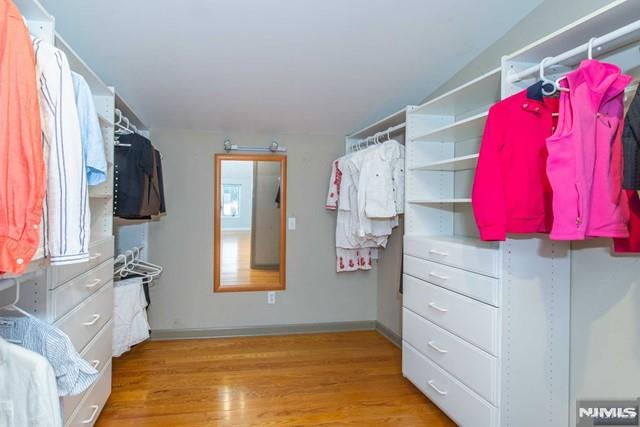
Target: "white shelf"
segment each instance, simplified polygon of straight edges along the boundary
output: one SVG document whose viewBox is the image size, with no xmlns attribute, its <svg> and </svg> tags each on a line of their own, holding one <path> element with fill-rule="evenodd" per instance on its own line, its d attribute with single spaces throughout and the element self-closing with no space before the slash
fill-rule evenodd
<svg viewBox="0 0 640 427">
<path fill-rule="evenodd" d="M 148 129 L 142 120 L 142 119 L 137 116 L 134 111 L 122 97 L 117 93 L 115 95 L 115 107 L 121 111 L 123 116 L 128 118 L 132 124 L 136 126 L 140 132 Z"/>
<path fill-rule="evenodd" d="M 448 199 L 433 199 L 413 200 L 409 200 L 408 203 L 413 204 L 431 205 L 432 204 L 449 204 L 456 203 L 454 204 L 467 203 L 471 203 L 471 198 L 452 198 Z"/>
<path fill-rule="evenodd" d="M 421 166 L 410 168 L 410 170 L 421 171 L 457 171 L 473 169 L 476 167 L 479 154 L 474 154 L 470 155 L 464 156 L 454 158 L 431 163 Z"/>
<path fill-rule="evenodd" d="M 67 57 L 71 69 L 84 77 L 90 88 L 93 96 L 113 96 L 113 92 L 102 80 L 82 59 L 60 35 L 56 33 L 56 38 L 55 43 L 56 47 L 63 51 Z"/>
<path fill-rule="evenodd" d="M 483 133 L 486 120 L 488 116 L 488 112 L 484 112 L 474 116 L 464 119 L 413 138 L 412 140 L 416 142 L 459 142 L 475 138 L 480 138 Z"/>
<path fill-rule="evenodd" d="M 98 114 L 99 121 L 100 123 L 102 128 L 112 128 L 114 125 L 113 121 L 108 119 L 108 118 L 103 115 L 99 113 Z"/>
<path fill-rule="evenodd" d="M 490 105 L 500 100 L 500 87 L 501 69 L 497 68 L 461 86 L 431 100 L 415 108 L 410 114 L 433 115 L 445 115 L 458 116 L 467 112 L 476 111 L 485 106 Z"/>
<path fill-rule="evenodd" d="M 409 111 L 415 107 L 410 106 L 404 108 L 389 115 L 384 118 L 373 123 L 347 136 L 350 139 L 362 139 L 371 136 L 377 132 L 383 131 L 391 127 L 401 125 L 405 123 L 407 111 Z"/>
</svg>

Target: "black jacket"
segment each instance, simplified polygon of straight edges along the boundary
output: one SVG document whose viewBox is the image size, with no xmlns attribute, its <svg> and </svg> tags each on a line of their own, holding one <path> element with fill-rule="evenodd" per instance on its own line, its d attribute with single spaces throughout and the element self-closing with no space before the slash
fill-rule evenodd
<svg viewBox="0 0 640 427">
<path fill-rule="evenodd" d="M 640 190 L 640 85 L 627 113 L 622 137 L 624 152 L 624 178 L 623 185 L 625 189 L 634 190 Z"/>
</svg>

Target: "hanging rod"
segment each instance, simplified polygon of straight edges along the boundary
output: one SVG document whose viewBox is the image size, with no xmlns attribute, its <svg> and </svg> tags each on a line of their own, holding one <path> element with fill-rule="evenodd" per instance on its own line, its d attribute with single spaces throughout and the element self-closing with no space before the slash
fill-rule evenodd
<svg viewBox="0 0 640 427">
<path fill-rule="evenodd" d="M 406 128 L 406 122 L 390 127 L 385 130 L 377 132 L 374 134 L 365 138 L 357 140 L 353 145 L 361 146 L 360 144 L 371 141 L 384 136 L 388 136 Z"/>
<path fill-rule="evenodd" d="M 224 141 L 224 150 L 228 152 L 233 151 L 241 151 L 264 152 L 285 152 L 288 150 L 284 147 L 281 147 L 277 141 L 272 141 L 268 147 L 246 146 L 241 146 L 230 143 L 232 142 L 228 139 Z"/>
<path fill-rule="evenodd" d="M 592 47 L 600 46 L 600 48 L 605 44 L 640 30 L 640 20 L 638 20 L 611 32 L 594 39 L 592 43 Z M 561 63 L 571 58 L 586 53 L 588 50 L 589 44 L 587 41 L 586 43 L 553 57 L 545 62 L 545 67 L 547 67 Z M 538 65 L 534 65 L 524 70 L 508 76 L 508 81 L 511 83 L 517 82 L 539 72 L 540 66 Z"/>
</svg>

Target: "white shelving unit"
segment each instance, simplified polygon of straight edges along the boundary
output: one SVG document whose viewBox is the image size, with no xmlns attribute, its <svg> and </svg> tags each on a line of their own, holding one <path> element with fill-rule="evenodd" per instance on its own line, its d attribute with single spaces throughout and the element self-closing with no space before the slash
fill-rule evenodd
<svg viewBox="0 0 640 427">
<path fill-rule="evenodd" d="M 598 37 L 639 21 L 640 3 L 634 0 L 618 0 L 565 28 L 503 58 L 501 67 L 407 112 L 407 158 L 404 261 L 405 289 L 403 301 L 403 374 L 462 426 L 564 427 L 575 424 L 575 401 L 591 397 L 618 398 L 636 395 L 640 366 L 635 345 L 629 345 L 629 336 L 637 336 L 637 324 L 623 319 L 637 319 L 640 312 L 630 287 L 637 285 L 638 257 L 612 257 L 609 240 L 601 239 L 575 243 L 555 242 L 542 235 L 509 236 L 505 242 L 480 242 L 469 199 L 472 187 L 480 140 L 490 105 L 531 85 L 537 78 L 537 66 L 544 57 L 559 55 L 585 44 L 592 37 Z M 640 29 L 600 46 L 594 51 L 598 59 L 615 63 L 637 79 L 640 75 Z M 566 56 L 546 72 L 552 76 L 576 67 L 587 53 Z M 622 362 L 613 365 L 611 348 L 625 357 L 615 357 Z M 635 92 L 635 85 L 626 92 L 628 96 Z"/>
<path fill-rule="evenodd" d="M 93 426 L 111 391 L 111 348 L 113 305 L 113 288 L 112 284 L 114 247 L 113 195 L 114 173 L 114 114 L 116 102 L 122 110 L 126 107 L 128 118 L 136 117 L 121 98 L 116 96 L 114 89 L 106 84 L 62 37 L 55 32 L 55 20 L 37 0 L 15 0 L 16 5 L 26 19 L 31 34 L 46 43 L 54 45 L 66 55 L 71 69 L 84 77 L 92 92 L 103 136 L 108 166 L 108 177 L 106 182 L 98 186 L 90 187 L 89 197 L 91 216 L 90 258 L 88 262 L 61 266 L 50 266 L 46 259 L 32 260 L 25 274 L 17 278 L 20 284 L 20 307 L 45 321 L 53 324 L 68 335 L 80 354 L 96 366 L 100 373 L 99 377 L 89 389 L 79 396 L 66 397 L 61 401 L 65 426 L 78 425 Z M 6 290 L 8 281 L 1 281 L 0 285 L 1 303 L 10 295 L 13 299 L 14 289 Z M 138 127 L 145 128 L 136 118 Z"/>
</svg>

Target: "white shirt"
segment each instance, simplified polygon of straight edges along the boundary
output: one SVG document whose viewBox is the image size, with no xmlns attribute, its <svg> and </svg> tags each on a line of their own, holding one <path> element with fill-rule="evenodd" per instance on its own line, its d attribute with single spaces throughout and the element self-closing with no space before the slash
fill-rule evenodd
<svg viewBox="0 0 640 427">
<path fill-rule="evenodd" d="M 145 308 L 147 305 L 142 284 L 142 278 L 131 278 L 117 282 L 114 288 L 114 302 L 112 356 L 117 357 L 130 350 L 131 346 L 135 345 L 149 338 L 149 325 Z"/>
<path fill-rule="evenodd" d="M 47 191 L 44 206 L 41 246 L 38 256 L 44 255 L 49 257 L 53 265 L 68 264 L 87 261 L 89 257 L 88 249 L 91 225 L 89 207 L 88 187 L 80 127 L 75 99 L 75 95 L 72 77 L 67 58 L 60 50 L 34 37 L 33 44 L 36 61 L 37 84 L 40 103 L 44 158 L 47 174 Z"/>
<path fill-rule="evenodd" d="M 44 357 L 28 350 L 0 339 L 0 426 L 41 427 L 57 427 L 62 426 L 62 421 L 55 377 L 52 368 Z"/>
</svg>

